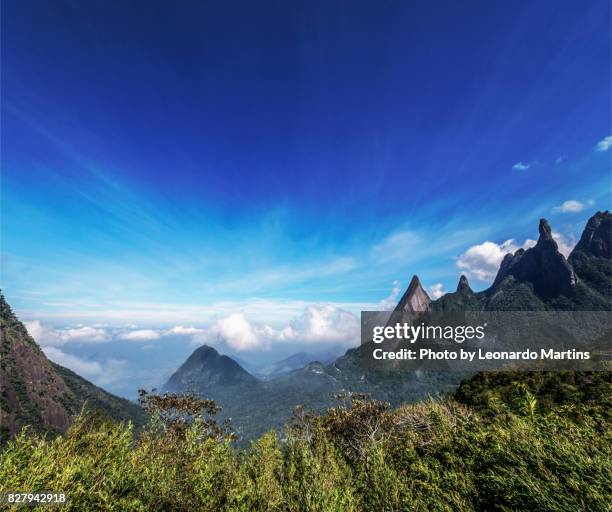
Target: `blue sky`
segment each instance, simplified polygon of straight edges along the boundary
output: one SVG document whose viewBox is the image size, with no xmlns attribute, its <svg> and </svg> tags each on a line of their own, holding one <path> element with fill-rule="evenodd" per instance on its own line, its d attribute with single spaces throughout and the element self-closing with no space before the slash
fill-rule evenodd
<svg viewBox="0 0 612 512">
<path fill-rule="evenodd" d="M 52 356 L 123 395 L 131 392 L 119 382 L 139 380 L 132 361 L 154 350 L 168 365 L 162 369 L 148 357 L 140 375 L 157 372 L 161 378 L 200 342 L 216 342 L 226 350 L 256 359 L 261 351 L 270 359 L 308 343 L 350 345 L 354 332 L 349 316 L 395 296 L 416 272 L 432 294 L 455 288 L 460 272 L 467 272 L 474 289 L 486 288 L 499 258 L 535 238 L 538 218 L 548 217 L 561 243 L 570 248 L 591 213 L 611 207 L 610 156 L 610 2 L 517 2 L 179 2 L 129 2 L 21 1 L 2 4 L 2 287 L 6 297 Z"/>
</svg>

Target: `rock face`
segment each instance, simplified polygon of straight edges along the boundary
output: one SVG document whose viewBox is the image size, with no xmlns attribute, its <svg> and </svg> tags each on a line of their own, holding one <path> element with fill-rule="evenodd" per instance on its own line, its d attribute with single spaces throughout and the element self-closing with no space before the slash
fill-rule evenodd
<svg viewBox="0 0 612 512">
<path fill-rule="evenodd" d="M 586 253 L 596 257 L 601 257 L 609 259 L 612 258 L 612 214 L 608 211 L 603 212 L 598 212 L 590 218 L 580 239 L 574 250 Z"/>
<path fill-rule="evenodd" d="M 99 409 L 105 414 L 119 420 L 131 420 L 137 424 L 143 424 L 147 416 L 138 405 L 110 394 L 92 384 L 69 370 L 49 361 L 24 326 L 16 317 L 4 297 L 0 293 L 0 345 L 1 349 L 0 368 L 0 444 L 19 432 L 23 426 L 28 425 L 34 432 L 54 434 L 65 430 L 86 401 L 90 409 Z"/>
<path fill-rule="evenodd" d="M 402 311 L 407 312 L 421 312 L 429 310 L 431 305 L 431 300 L 423 288 L 418 277 L 415 274 L 412 278 L 408 288 L 400 300 L 395 309 L 396 312 Z"/>
<path fill-rule="evenodd" d="M 612 299 L 612 214 L 608 211 L 596 213 L 588 222 L 580 240 L 568 258 L 578 277 L 581 281 L 609 300 Z"/>
<path fill-rule="evenodd" d="M 0 424 L 2 428 L 2 438 L 6 439 L 20 431 L 23 426 L 30 425 L 37 431 L 61 432 L 70 425 L 71 412 L 61 403 L 70 397 L 70 392 L 64 381 L 54 370 L 53 366 L 35 342 L 28 334 L 22 323 L 18 321 L 4 297 L 0 296 L 0 312 L 1 328 L 0 332 L 1 354 L 0 364 L 1 412 Z"/>
<path fill-rule="evenodd" d="M 204 345 L 195 350 L 185 362 L 170 378 L 164 388 L 168 391 L 188 391 L 192 390 L 202 393 L 220 387 L 226 388 L 239 385 L 252 386 L 258 383 L 257 379 L 244 369 L 234 360 L 227 356 L 219 354 L 214 348 Z"/>
<path fill-rule="evenodd" d="M 534 292 L 537 296 L 545 298 L 555 297 L 559 295 L 572 296 L 576 280 L 576 275 L 572 267 L 558 250 L 557 244 L 553 238 L 550 226 L 545 219 L 541 219 L 539 225 L 539 239 L 535 246 L 527 250 L 520 249 L 512 255 L 508 254 L 503 260 L 492 287 L 494 289 L 500 286 L 505 279 L 511 276 L 519 283 L 525 282 L 532 283 Z"/>
<path fill-rule="evenodd" d="M 470 287 L 469 284 L 468 280 L 466 276 L 462 274 L 460 278 L 459 282 L 457 286 L 457 293 L 466 294 L 472 294 L 473 292 Z"/>
</svg>

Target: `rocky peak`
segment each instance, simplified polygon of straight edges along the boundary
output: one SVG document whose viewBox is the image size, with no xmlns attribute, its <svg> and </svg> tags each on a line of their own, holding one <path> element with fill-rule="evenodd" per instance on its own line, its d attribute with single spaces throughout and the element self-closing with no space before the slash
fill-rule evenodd
<svg viewBox="0 0 612 512">
<path fill-rule="evenodd" d="M 598 212 L 589 219 L 580 239 L 568 259 L 576 274 L 583 283 L 595 290 L 604 297 L 612 301 L 612 214 L 608 211 Z"/>
<path fill-rule="evenodd" d="M 612 214 L 608 211 L 603 212 L 597 211 L 589 220 L 578 243 L 573 251 L 580 251 L 597 257 L 612 258 Z"/>
<path fill-rule="evenodd" d="M 173 392 L 188 391 L 199 391 L 207 389 L 211 386 L 223 386 L 244 384 L 249 385 L 256 384 L 257 379 L 245 370 L 234 360 L 226 355 L 222 355 L 212 347 L 204 345 L 195 350 L 180 368 L 173 374 L 165 385 L 164 390 Z"/>
<path fill-rule="evenodd" d="M 412 278 L 408 288 L 400 300 L 394 311 L 422 312 L 430 309 L 431 299 L 423 288 L 418 277 L 415 274 Z"/>
<path fill-rule="evenodd" d="M 551 240 L 553 239 L 552 234 L 552 230 L 547 220 L 543 218 L 539 220 L 539 230 L 540 240 Z"/>
<path fill-rule="evenodd" d="M 461 293 L 464 294 L 469 293 L 473 293 L 469 285 L 469 283 L 467 278 L 463 273 L 460 277 L 457 287 L 457 293 Z"/>
<path fill-rule="evenodd" d="M 540 219 L 539 228 L 539 239 L 535 246 L 526 250 L 520 249 L 512 255 L 505 255 L 492 287 L 493 291 L 497 289 L 503 280 L 512 275 L 517 281 L 531 283 L 536 295 L 543 298 L 564 295 L 568 296 L 573 294 L 576 278 L 574 271 L 563 255 L 558 251 L 558 247 L 552 236 L 552 229 L 546 219 Z"/>
</svg>

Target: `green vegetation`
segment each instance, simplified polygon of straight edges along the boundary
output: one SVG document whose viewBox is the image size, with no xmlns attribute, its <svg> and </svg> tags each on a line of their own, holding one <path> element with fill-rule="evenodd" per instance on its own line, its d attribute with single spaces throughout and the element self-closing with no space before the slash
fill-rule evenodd
<svg viewBox="0 0 612 512">
<path fill-rule="evenodd" d="M 245 449 L 238 448 L 226 426 L 215 423 L 216 403 L 195 396 L 141 394 L 141 402 L 152 416 L 148 427 L 136 435 L 132 425 L 113 421 L 97 413 L 83 412 L 66 433 L 51 440 L 24 431 L 1 452 L 0 492 L 54 490 L 68 493 L 68 510 L 167 511 L 248 511 L 473 510 L 609 510 L 612 494 L 612 430 L 610 426 L 610 374 L 497 374 L 482 374 L 462 383 L 454 398 L 428 401 L 392 409 L 388 404 L 360 395 L 341 395 L 339 405 L 321 414 L 298 407 L 282 436 L 269 431 Z M 565 390 L 559 394 L 551 391 L 555 386 Z"/>
<path fill-rule="evenodd" d="M 522 372 L 518 371 L 510 372 L 482 372 L 462 382 L 454 393 L 455 399 L 463 403 L 476 408 L 483 414 L 493 414 L 502 412 L 504 408 L 514 406 L 518 386 L 536 398 L 540 412 L 550 413 L 559 405 L 593 404 L 601 406 L 605 410 L 612 402 L 612 381 L 610 372 L 576 371 Z M 609 419 L 612 419 L 612 410 L 608 410 Z"/>
</svg>

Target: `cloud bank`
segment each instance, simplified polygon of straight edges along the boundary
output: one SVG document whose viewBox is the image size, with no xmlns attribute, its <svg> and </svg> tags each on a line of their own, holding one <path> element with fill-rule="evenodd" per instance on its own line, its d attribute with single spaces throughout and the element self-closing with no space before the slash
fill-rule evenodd
<svg viewBox="0 0 612 512">
<path fill-rule="evenodd" d="M 218 320 L 209 328 L 193 337 L 194 343 L 199 344 L 225 345 L 235 351 L 248 351 L 268 349 L 277 343 L 327 344 L 338 344 L 348 346 L 355 346 L 359 344 L 360 338 L 360 325 L 359 318 L 354 314 L 331 305 L 320 305 L 308 307 L 286 327 L 278 329 L 265 324 L 252 323 L 241 313 L 234 313 Z"/>
</svg>

